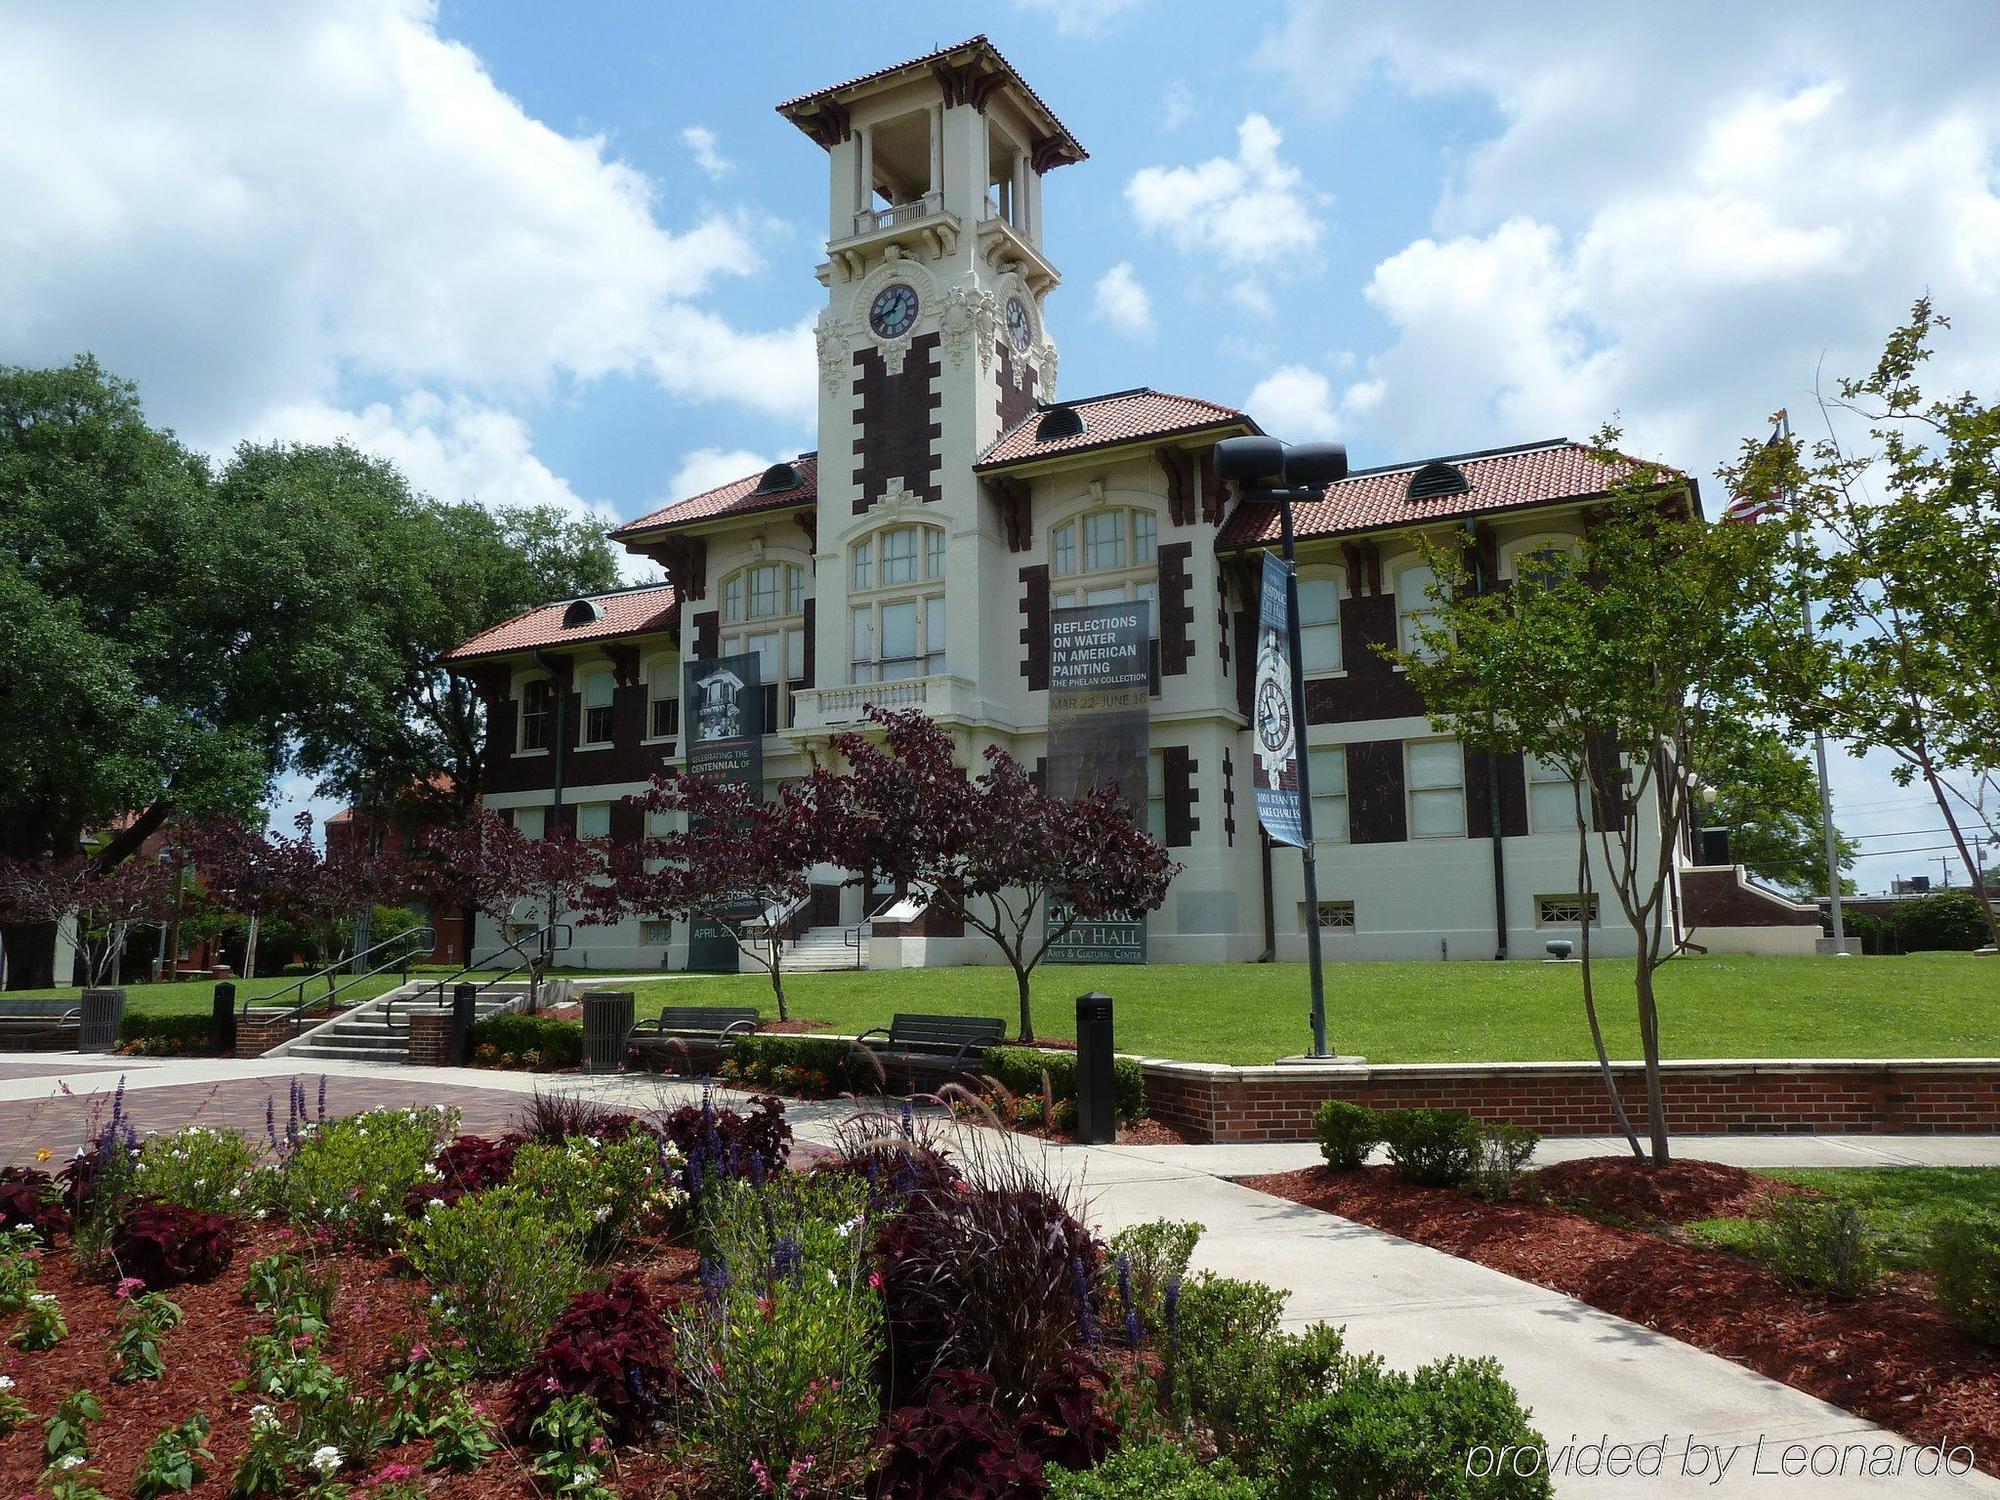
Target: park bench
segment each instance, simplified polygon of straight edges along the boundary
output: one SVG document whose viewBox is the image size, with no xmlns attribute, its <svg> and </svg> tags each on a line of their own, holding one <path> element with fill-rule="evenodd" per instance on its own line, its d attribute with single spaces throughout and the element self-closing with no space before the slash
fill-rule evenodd
<svg viewBox="0 0 2000 1500">
<path fill-rule="evenodd" d="M 708 1066 L 723 1060 L 735 1038 L 755 1034 L 761 1018 L 754 1006 L 664 1006 L 656 1019 L 636 1023 L 629 1045 L 643 1052 L 670 1053 L 690 1066 Z"/>
<path fill-rule="evenodd" d="M 0 1000 L 0 1049 L 13 1048 L 43 1050 L 75 1048 L 81 1035 L 81 1008 L 77 1001 L 58 999 Z"/>
<path fill-rule="evenodd" d="M 887 1081 L 915 1092 L 920 1079 L 932 1085 L 974 1077 L 987 1049 L 1004 1041 L 1006 1023 L 998 1018 L 896 1012 L 889 1028 L 874 1028 L 856 1038 L 858 1044 L 867 1046 L 882 1066 Z"/>
</svg>

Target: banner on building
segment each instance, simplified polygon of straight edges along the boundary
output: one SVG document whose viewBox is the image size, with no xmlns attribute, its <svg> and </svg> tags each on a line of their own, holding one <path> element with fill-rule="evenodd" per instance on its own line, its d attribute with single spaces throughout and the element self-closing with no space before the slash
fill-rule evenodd
<svg viewBox="0 0 2000 1500">
<path fill-rule="evenodd" d="M 1287 565 L 1268 551 L 1264 556 L 1259 595 L 1257 646 L 1252 698 L 1253 780 L 1258 819 L 1273 842 L 1301 848 L 1305 843 L 1299 794 L 1298 727 L 1294 721 L 1294 681 L 1291 669 Z"/>
<path fill-rule="evenodd" d="M 1151 602 L 1137 601 L 1053 609 L 1050 618 L 1049 726 L 1045 786 L 1052 795 L 1072 800 L 1105 783 L 1114 784 L 1142 827 L 1147 816 L 1151 671 Z M 1044 961 L 1056 963 L 1145 962 L 1147 929 L 1141 917 L 1079 921 L 1049 946 Z M 1045 935 L 1060 928 L 1071 913 L 1053 902 L 1045 912 Z"/>
<path fill-rule="evenodd" d="M 763 710 L 759 657 L 749 654 L 690 662 L 684 665 L 682 708 L 689 774 L 762 788 Z M 737 972 L 740 954 L 731 924 L 759 914 L 753 902 L 740 910 L 697 917 L 691 922 L 687 966 L 689 972 Z"/>
</svg>

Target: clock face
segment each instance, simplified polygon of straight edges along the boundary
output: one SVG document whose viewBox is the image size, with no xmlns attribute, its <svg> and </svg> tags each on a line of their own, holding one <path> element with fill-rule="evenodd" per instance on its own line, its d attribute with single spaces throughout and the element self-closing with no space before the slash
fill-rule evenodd
<svg viewBox="0 0 2000 1500">
<path fill-rule="evenodd" d="M 884 287 L 874 298 L 869 311 L 869 326 L 880 338 L 894 339 L 906 334 L 913 326 L 918 314 L 919 300 L 916 291 L 907 284 L 898 282 Z"/>
<path fill-rule="evenodd" d="M 1275 757 L 1283 755 L 1291 741 L 1291 709 L 1284 692 L 1277 682 L 1267 681 L 1260 686 L 1257 702 L 1257 732 L 1263 748 L 1267 754 Z"/>
<path fill-rule="evenodd" d="M 1017 351 L 1026 352 L 1032 340 L 1032 325 L 1028 311 L 1019 297 L 1009 297 L 1005 310 L 1008 334 Z"/>
</svg>

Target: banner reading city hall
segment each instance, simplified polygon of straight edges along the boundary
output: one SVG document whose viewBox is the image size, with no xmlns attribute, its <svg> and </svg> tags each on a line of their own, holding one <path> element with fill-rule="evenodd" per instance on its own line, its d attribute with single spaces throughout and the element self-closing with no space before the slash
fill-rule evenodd
<svg viewBox="0 0 2000 1500">
<path fill-rule="evenodd" d="M 1274 843 L 1304 847 L 1299 791 L 1299 771 L 1288 614 L 1287 566 L 1270 552 L 1264 554 L 1259 597 L 1259 620 L 1253 695 L 1254 796 L 1259 820 Z"/>
<path fill-rule="evenodd" d="M 1071 800 L 1106 782 L 1114 783 L 1142 828 L 1148 811 L 1151 602 L 1142 601 L 1052 609 L 1046 788 L 1052 795 Z M 1143 917 L 1081 922 L 1050 944 L 1045 961 L 1056 963 L 1144 963 L 1146 958 L 1146 925 Z M 1068 908 L 1052 904 L 1045 914 L 1045 934 L 1058 928 L 1069 916 Z"/>
<path fill-rule="evenodd" d="M 688 773 L 714 781 L 762 786 L 763 717 L 759 658 L 753 653 L 685 664 L 682 702 Z M 690 972 L 737 972 L 741 955 L 733 932 L 719 916 L 732 916 L 739 921 L 759 914 L 756 904 L 752 903 L 732 913 L 695 917 L 691 922 L 687 966 Z"/>
</svg>

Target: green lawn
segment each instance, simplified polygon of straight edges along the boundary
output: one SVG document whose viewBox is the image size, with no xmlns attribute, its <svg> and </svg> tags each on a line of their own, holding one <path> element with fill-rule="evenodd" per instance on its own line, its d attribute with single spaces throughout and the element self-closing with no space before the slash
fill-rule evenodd
<svg viewBox="0 0 2000 1500">
<path fill-rule="evenodd" d="M 1846 959 L 1713 957 L 1676 960 L 1659 975 L 1664 1050 L 1669 1057 L 2000 1056 L 2000 962 L 1958 954 L 1924 955 Z M 1343 963 L 1326 971 L 1330 1043 L 1379 1062 L 1486 1060 L 1582 1060 L 1591 1056 L 1576 967 L 1529 962 Z M 1074 1034 L 1073 997 L 1097 988 L 1115 997 L 1117 1046 L 1138 1054 L 1253 1065 L 1306 1049 L 1307 973 L 1302 965 L 1043 967 L 1034 978 L 1037 1030 L 1052 1037 Z M 785 980 L 791 1013 L 850 1033 L 886 1024 L 896 1010 L 1015 1016 L 1012 971 L 987 967 L 801 974 Z M 752 1003 L 774 1016 L 768 978 L 754 974 L 655 981 L 638 987 L 640 1011 L 663 1004 Z M 1614 1057 L 1638 1056 L 1628 961 L 1596 964 L 1600 1009 Z"/>
<path fill-rule="evenodd" d="M 1928 1265 L 1930 1232 L 1941 1219 L 1982 1212 L 2000 1215 L 2000 1168 L 1890 1168 L 1781 1169 L 1763 1174 L 1853 1205 L 1874 1235 L 1883 1260 L 1891 1266 L 1909 1268 Z M 1750 1251 L 1758 1244 L 1752 1220 L 1720 1219 L 1692 1223 L 1687 1228 L 1698 1237 L 1729 1248 Z"/>
</svg>

